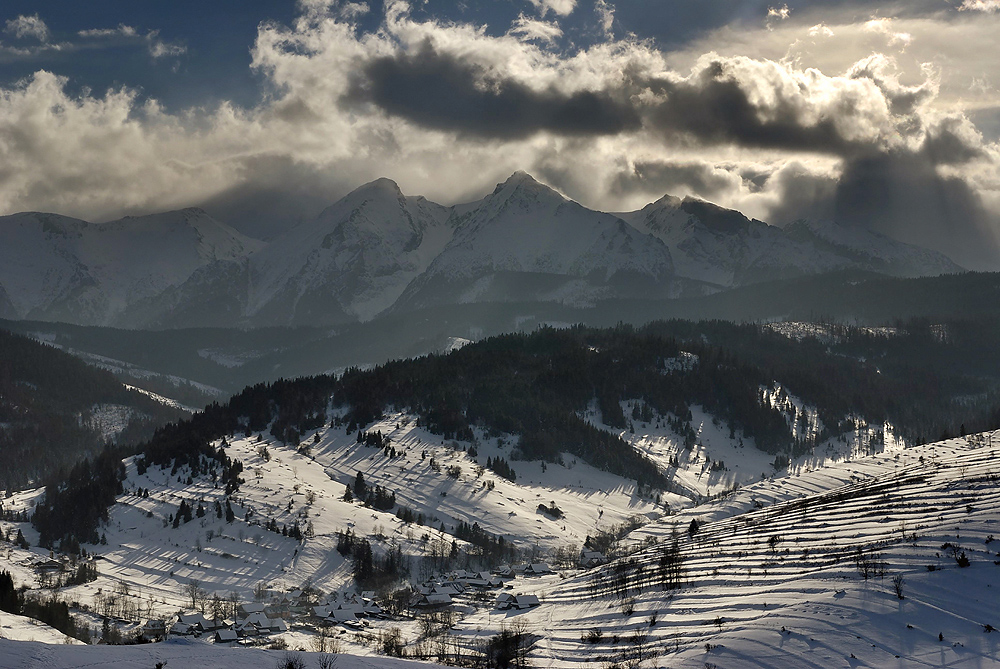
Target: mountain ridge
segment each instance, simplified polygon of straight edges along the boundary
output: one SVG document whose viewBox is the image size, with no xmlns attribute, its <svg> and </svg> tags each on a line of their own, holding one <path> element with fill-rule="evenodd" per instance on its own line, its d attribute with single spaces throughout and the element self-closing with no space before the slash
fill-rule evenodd
<svg viewBox="0 0 1000 669">
<path fill-rule="evenodd" d="M 908 277 L 963 271 L 939 252 L 905 244 L 875 233 L 830 222 L 796 222 L 782 229 L 700 199 L 666 195 L 637 211 L 613 213 L 590 210 L 519 170 L 480 200 L 448 207 L 419 196 L 404 195 L 396 182 L 384 177 L 361 186 L 324 209 L 315 219 L 300 222 L 268 242 L 252 239 L 195 207 L 95 224 L 56 214 L 29 212 L 0 217 L 0 231 L 7 242 L 0 251 L 0 315 L 16 318 L 144 328 L 285 325 L 334 325 L 369 321 L 381 315 L 450 304 L 534 301 L 587 307 L 610 299 L 691 297 L 760 282 L 851 269 Z"/>
</svg>

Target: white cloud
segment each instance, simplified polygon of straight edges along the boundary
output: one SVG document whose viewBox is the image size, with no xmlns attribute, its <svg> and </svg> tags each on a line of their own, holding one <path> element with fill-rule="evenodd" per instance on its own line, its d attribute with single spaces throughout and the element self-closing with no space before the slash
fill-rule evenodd
<svg viewBox="0 0 1000 669">
<path fill-rule="evenodd" d="M 768 7 L 766 18 L 766 25 L 768 29 L 772 29 L 775 23 L 787 20 L 790 17 L 791 11 L 787 4 L 784 4 L 780 7 L 772 6 Z"/>
<path fill-rule="evenodd" d="M 562 31 L 556 23 L 526 17 L 522 12 L 514 22 L 508 34 L 520 37 L 526 40 L 532 40 L 552 45 L 563 35 Z"/>
<path fill-rule="evenodd" d="M 812 26 L 808 31 L 808 36 L 813 37 L 821 36 L 824 37 L 833 37 L 835 34 L 833 30 L 824 24 L 823 23 Z"/>
<path fill-rule="evenodd" d="M 609 39 L 613 37 L 613 30 L 615 7 L 604 0 L 597 0 L 595 4 L 595 9 L 600 27 L 605 37 Z"/>
<path fill-rule="evenodd" d="M 1000 11 L 1000 0 L 963 0 L 963 4 L 958 9 L 964 11 L 978 11 L 992 13 Z"/>
<path fill-rule="evenodd" d="M 121 23 L 115 28 L 97 28 L 78 31 L 78 36 L 87 40 L 114 40 L 119 43 L 125 43 L 144 44 L 150 56 L 155 60 L 166 57 L 180 56 L 187 52 L 187 47 L 182 44 L 171 42 L 161 39 L 159 30 L 150 30 L 143 34 L 135 27 Z"/>
<path fill-rule="evenodd" d="M 568 16 L 575 8 L 576 4 L 576 0 L 528 0 L 544 17 L 550 11 L 559 16 Z"/>
<path fill-rule="evenodd" d="M 348 0 L 298 0 L 297 4 L 300 11 L 306 16 L 314 17 L 329 16 L 335 16 L 345 20 L 353 20 L 370 12 L 370 8 L 367 2 L 355 2 Z"/>
<path fill-rule="evenodd" d="M 875 17 L 864 23 L 864 29 L 869 32 L 887 36 L 889 45 L 894 46 L 898 45 L 904 48 L 910 45 L 913 40 L 913 36 L 909 32 L 898 31 L 893 29 L 893 19 L 883 17 L 881 18 Z"/>
<path fill-rule="evenodd" d="M 136 37 L 138 34 L 136 28 L 120 23 L 118 27 L 112 28 L 106 28 L 82 30 L 77 33 L 80 37 L 89 38 L 131 37 Z"/>
<path fill-rule="evenodd" d="M 149 31 L 145 38 L 147 42 L 150 56 L 154 59 L 173 56 L 178 56 L 184 54 L 187 50 L 186 46 L 180 44 L 167 42 L 158 38 L 159 31 Z"/>
<path fill-rule="evenodd" d="M 20 15 L 13 19 L 6 21 L 4 32 L 8 34 L 12 34 L 19 39 L 28 38 L 34 38 L 43 43 L 48 43 L 50 35 L 48 27 L 38 14 L 30 16 L 24 15 Z"/>
<path fill-rule="evenodd" d="M 479 196 L 516 169 L 534 171 L 586 205 L 615 211 L 643 205 L 652 191 L 614 191 L 621 174 L 670 157 L 672 168 L 644 172 L 669 176 L 692 192 L 734 206 L 762 218 L 798 187 L 828 185 L 837 177 L 841 155 L 808 150 L 801 138 L 825 137 L 836 152 L 846 145 L 917 150 L 930 129 L 943 128 L 958 141 L 991 155 L 995 153 L 953 107 L 941 107 L 944 70 L 909 70 L 912 53 L 872 57 L 871 46 L 884 38 L 855 23 L 818 24 L 814 15 L 796 27 L 791 19 L 769 32 L 763 26 L 728 37 L 728 46 L 741 53 L 667 53 L 636 39 L 611 40 L 565 55 L 546 48 L 560 28 L 549 22 L 520 18 L 506 35 L 492 36 L 480 25 L 413 20 L 403 3 L 389 3 L 384 24 L 374 33 L 361 33 L 336 11 L 304 12 L 292 25 L 262 24 L 252 49 L 252 66 L 267 82 L 270 93 L 258 106 L 246 109 L 228 105 L 169 114 L 131 90 L 70 94 L 67 80 L 46 72 L 0 91 L 0 212 L 48 210 L 95 219 L 201 203 L 245 191 L 301 193 L 305 181 L 312 197 L 328 203 L 350 188 L 381 175 L 396 179 L 405 191 L 448 203 Z M 439 52 L 484 74 L 473 84 L 483 89 L 508 85 L 531 94 L 569 97 L 575 93 L 609 91 L 640 114 L 641 126 L 592 136 L 540 131 L 506 139 L 465 136 L 369 105 L 345 104 L 368 62 L 416 56 L 428 42 Z M 748 136 L 726 126 L 725 110 L 698 96 L 708 86 L 725 86 L 724 93 L 745 97 L 749 112 L 742 120 L 759 125 L 760 136 Z M 661 86 L 682 90 L 703 114 L 684 127 L 662 113 L 670 97 Z M 947 31 L 932 40 L 930 27 L 893 22 L 893 29 L 918 35 L 911 49 L 939 47 L 955 36 Z M 954 167 L 982 188 L 996 188 L 996 162 Z M 824 37 L 817 62 L 797 54 L 786 58 L 791 42 L 808 39 L 811 28 Z M 751 172 L 784 177 L 755 186 L 740 175 Z M 966 33 L 974 44 L 989 37 L 988 26 Z M 962 95 L 969 95 L 969 79 L 963 80 Z M 804 132 L 785 141 L 780 133 Z"/>
</svg>

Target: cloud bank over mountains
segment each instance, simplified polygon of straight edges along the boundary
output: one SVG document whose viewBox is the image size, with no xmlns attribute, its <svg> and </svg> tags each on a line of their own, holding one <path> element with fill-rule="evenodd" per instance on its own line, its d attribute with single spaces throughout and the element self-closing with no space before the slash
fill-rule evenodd
<svg viewBox="0 0 1000 669">
<path fill-rule="evenodd" d="M 405 189 L 447 203 L 465 201 L 518 168 L 532 171 L 591 208 L 629 210 L 667 193 L 704 197 L 780 225 L 802 218 L 831 218 L 942 251 L 968 267 L 1000 268 L 1000 145 L 985 132 L 1000 118 L 1000 96 L 991 77 L 1000 76 L 1000 58 L 992 47 L 1000 20 L 991 2 L 976 2 L 946 9 L 919 2 L 888 18 L 851 7 L 779 6 L 750 21 L 743 16 L 670 47 L 620 31 L 614 5 L 549 0 L 526 3 L 516 23 L 500 33 L 479 22 L 427 18 L 400 0 L 387 2 L 377 17 L 367 4 L 309 0 L 291 24 L 264 22 L 251 49 L 251 66 L 261 80 L 261 103 L 245 108 L 231 102 L 170 112 L 136 88 L 81 92 L 59 73 L 43 70 L 0 91 L 0 213 L 39 209 L 95 219 L 199 204 L 252 236 L 270 236 L 371 178 L 390 175 Z M 7 19 L 4 43 L 52 40 L 42 15 Z M 563 33 L 560 21 L 589 10 L 599 38 L 579 46 Z M 156 33 L 124 33 L 125 25 L 81 39 L 137 39 L 155 43 Z M 161 42 L 170 55 L 183 54 L 182 46 Z"/>
</svg>

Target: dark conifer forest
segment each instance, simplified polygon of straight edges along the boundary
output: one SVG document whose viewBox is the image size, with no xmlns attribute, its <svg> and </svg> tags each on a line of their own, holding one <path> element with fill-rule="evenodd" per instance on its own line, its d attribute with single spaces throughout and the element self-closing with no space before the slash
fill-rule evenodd
<svg viewBox="0 0 1000 669">
<path fill-rule="evenodd" d="M 5 464 L 0 470 L 0 489 L 22 488 L 32 481 L 38 482 L 100 452 L 105 444 L 98 424 L 100 407 L 112 406 L 128 417 L 113 440 L 120 445 L 135 444 L 149 439 L 156 426 L 177 420 L 187 414 L 127 388 L 110 373 L 90 366 L 72 355 L 25 337 L 0 330 L 0 448 Z"/>
</svg>

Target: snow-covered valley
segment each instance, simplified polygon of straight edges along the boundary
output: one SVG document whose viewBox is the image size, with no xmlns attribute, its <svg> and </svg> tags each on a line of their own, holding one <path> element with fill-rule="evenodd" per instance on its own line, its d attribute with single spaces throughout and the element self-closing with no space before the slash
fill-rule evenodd
<svg viewBox="0 0 1000 669">
<path fill-rule="evenodd" d="M 438 582 L 456 569 L 487 568 L 463 540 L 459 560 L 446 559 L 459 523 L 472 523 L 517 545 L 523 563 L 547 562 L 556 573 L 534 577 L 518 574 L 503 589 L 453 598 L 451 642 L 468 653 L 512 624 L 529 635 L 531 666 L 576 666 L 583 661 L 675 666 L 875 666 L 891 660 L 899 666 L 980 666 L 997 658 L 991 627 L 996 609 L 988 590 L 999 583 L 991 532 L 996 532 L 998 488 L 990 434 L 915 447 L 890 442 L 866 456 L 871 443 L 862 438 L 838 451 L 819 449 L 779 472 L 751 444 L 732 444 L 707 414 L 695 415 L 699 444 L 689 451 L 669 428 L 639 422 L 630 438 L 637 447 L 664 458 L 678 484 L 673 493 L 651 494 L 565 454 L 562 465 L 510 460 L 516 482 L 481 467 L 489 459 L 510 458 L 513 438 L 477 436 L 476 444 L 442 439 L 417 426 L 413 416 L 395 413 L 365 429 L 388 438 L 385 447 L 366 446 L 341 427 L 322 427 L 299 444 L 281 445 L 267 435 L 231 436 L 217 445 L 244 464 L 245 483 L 231 499 L 233 520 L 217 516 L 226 498 L 207 476 L 151 467 L 142 474 L 131 458 L 124 490 L 102 531 L 107 544 L 88 546 L 101 575 L 94 582 L 61 588 L 58 595 L 87 607 L 79 614 L 97 627 L 113 593 L 130 602 L 128 619 L 169 618 L 178 611 L 212 610 L 213 602 L 253 602 L 255 590 L 278 594 L 309 586 L 331 608 L 355 595 L 350 559 L 337 552 L 338 531 L 369 538 L 377 553 L 397 548 L 410 559 L 412 583 Z M 205 666 L 229 667 L 224 651 L 238 655 L 243 666 L 273 666 L 279 652 L 208 649 L 205 639 L 137 649 L 107 648 L 97 657 L 122 657 L 126 663 L 158 658 L 204 657 Z M 338 625 L 339 650 L 349 654 L 376 655 L 379 635 L 397 627 L 405 640 L 430 642 L 420 608 L 390 619 L 368 618 L 360 630 Z M 342 498 L 360 471 L 367 483 L 394 492 L 396 505 L 423 516 L 426 526 Z M 7 546 L 4 565 L 16 582 L 37 588 L 37 566 L 49 553 Z M 67 652 L 17 645 L 7 655 L 15 666 L 79 666 Z M 612 535 L 611 564 L 583 570 L 577 561 L 586 538 Z M 280 635 L 292 649 L 314 650 L 318 626 L 304 621 Z M 523 611 L 500 611 L 493 605 L 498 592 L 537 595 L 540 604 Z M 666 589 L 662 557 L 675 540 L 680 568 Z M 28 510 L 41 491 L 27 491 L 3 500 L 5 510 Z M 857 547 L 874 557 L 868 580 L 858 576 Z M 37 536 L 27 523 L 3 522 L 5 537 L 18 528 L 33 545 Z M 172 523 L 182 501 L 201 509 L 189 522 Z M 54 642 L 59 635 L 32 634 L 23 629 L 6 637 Z M 266 528 L 299 528 L 302 540 Z M 894 595 L 892 578 L 901 575 L 903 600 Z M 972 566 L 961 570 L 955 561 L 963 550 Z M 724 459 L 727 469 L 711 471 L 706 464 Z M 558 508 L 561 518 L 541 511 L 540 506 Z"/>
</svg>

